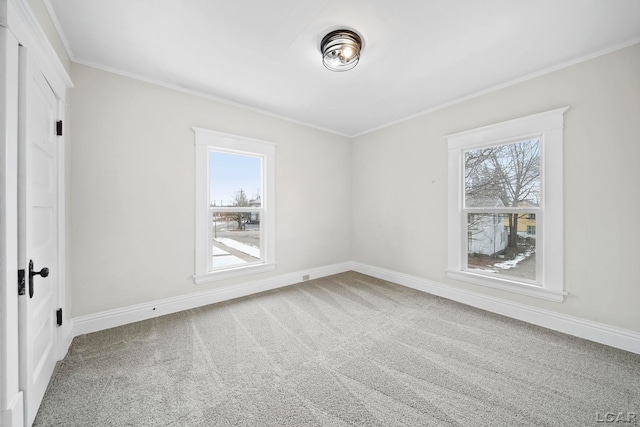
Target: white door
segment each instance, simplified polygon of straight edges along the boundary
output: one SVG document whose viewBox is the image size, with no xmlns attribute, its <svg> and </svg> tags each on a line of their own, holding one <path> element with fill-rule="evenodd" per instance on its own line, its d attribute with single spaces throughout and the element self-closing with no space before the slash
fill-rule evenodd
<svg viewBox="0 0 640 427">
<path fill-rule="evenodd" d="M 58 199 L 57 176 L 57 140 L 56 135 L 57 99 L 44 77 L 31 63 L 25 49 L 21 47 L 20 58 L 20 78 L 19 175 L 19 237 L 18 260 L 20 269 L 25 269 L 25 293 L 19 297 L 20 387 L 24 394 L 25 425 L 31 427 L 56 364 L 56 311 L 58 296 L 58 285 L 56 268 L 58 264 L 57 243 L 57 203 Z M 33 261 L 33 272 L 29 273 L 29 261 Z M 49 275 L 41 269 L 49 268 Z"/>
</svg>

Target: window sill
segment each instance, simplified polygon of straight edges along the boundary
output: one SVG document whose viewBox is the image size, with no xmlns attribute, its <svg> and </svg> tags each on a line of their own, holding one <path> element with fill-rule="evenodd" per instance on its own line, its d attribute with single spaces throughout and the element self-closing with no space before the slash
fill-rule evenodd
<svg viewBox="0 0 640 427">
<path fill-rule="evenodd" d="M 548 289 L 538 286 L 512 280 L 502 278 L 490 277 L 483 275 L 465 271 L 454 271 L 448 270 L 447 275 L 449 278 L 462 281 L 520 294 L 557 302 L 562 302 L 567 293 L 563 291 L 557 291 Z"/>
<path fill-rule="evenodd" d="M 213 271 L 202 274 L 198 274 L 194 275 L 194 281 L 196 285 L 243 276 L 271 271 L 276 268 L 276 263 L 269 263 L 267 264 L 257 264 L 226 269 L 217 271 Z"/>
</svg>

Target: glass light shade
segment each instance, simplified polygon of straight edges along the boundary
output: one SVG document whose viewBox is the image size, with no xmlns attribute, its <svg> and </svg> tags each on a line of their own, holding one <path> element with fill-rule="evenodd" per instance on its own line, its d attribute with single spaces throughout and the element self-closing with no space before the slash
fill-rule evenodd
<svg viewBox="0 0 640 427">
<path fill-rule="evenodd" d="M 352 31 L 348 30 L 337 30 L 329 33 L 322 39 L 321 46 L 321 50 L 323 57 L 323 63 L 326 68 L 332 71 L 346 71 L 355 67 L 359 61 L 362 42 L 360 37 Z"/>
</svg>

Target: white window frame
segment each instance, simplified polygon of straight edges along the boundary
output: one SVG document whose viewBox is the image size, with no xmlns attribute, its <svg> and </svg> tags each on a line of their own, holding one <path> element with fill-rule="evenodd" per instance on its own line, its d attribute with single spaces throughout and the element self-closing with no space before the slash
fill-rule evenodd
<svg viewBox="0 0 640 427">
<path fill-rule="evenodd" d="M 275 259 L 275 227 L 274 202 L 275 172 L 274 168 L 276 143 L 194 127 L 195 141 L 195 267 L 194 280 L 196 284 L 204 283 L 274 270 L 276 266 Z M 261 207 L 243 208 L 229 208 L 234 211 L 243 210 L 260 211 L 260 262 L 244 265 L 236 265 L 225 268 L 212 269 L 212 230 L 211 211 L 209 199 L 210 190 L 209 155 L 211 151 L 258 157 L 262 159 L 262 184 Z"/>
<path fill-rule="evenodd" d="M 563 276 L 563 139 L 564 114 L 568 107 L 553 110 L 470 130 L 446 136 L 449 154 L 448 159 L 448 255 L 447 276 L 453 279 L 536 297 L 558 302 L 562 302 L 565 295 Z M 537 281 L 532 281 L 506 276 L 495 277 L 467 270 L 467 213 L 464 208 L 464 151 L 529 140 L 539 137 L 541 156 L 541 200 L 540 207 L 535 209 L 536 217 L 536 257 Z M 516 208 L 507 208 L 512 211 L 521 211 Z M 494 210 L 488 209 L 488 214 Z M 525 212 L 533 209 L 524 209 Z"/>
</svg>

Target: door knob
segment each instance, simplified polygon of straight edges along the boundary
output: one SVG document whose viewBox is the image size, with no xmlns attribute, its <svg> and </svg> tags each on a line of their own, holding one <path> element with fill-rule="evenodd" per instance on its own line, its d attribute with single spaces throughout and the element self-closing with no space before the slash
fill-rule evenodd
<svg viewBox="0 0 640 427">
<path fill-rule="evenodd" d="M 41 271 L 36 272 L 32 269 L 34 265 L 32 260 L 30 260 L 29 265 L 29 297 L 32 298 L 34 293 L 33 278 L 34 276 L 39 275 L 44 278 L 48 276 L 49 274 L 49 268 L 45 267 L 40 270 Z"/>
</svg>

